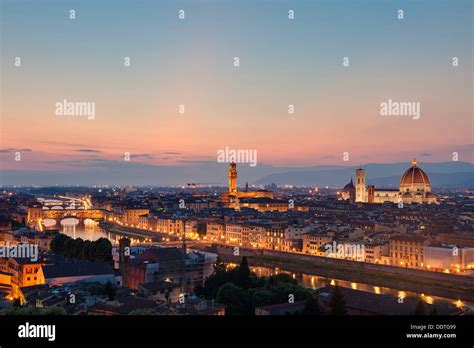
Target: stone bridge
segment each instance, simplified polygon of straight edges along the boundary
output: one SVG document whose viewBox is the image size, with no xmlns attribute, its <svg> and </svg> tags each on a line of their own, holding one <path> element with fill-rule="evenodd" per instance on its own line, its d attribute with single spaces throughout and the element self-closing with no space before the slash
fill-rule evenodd
<svg viewBox="0 0 474 348">
<path fill-rule="evenodd" d="M 43 220 L 47 219 L 51 219 L 56 220 L 59 226 L 61 220 L 67 218 L 76 218 L 82 223 L 87 219 L 97 220 L 96 221 L 104 219 L 105 214 L 102 210 L 98 209 L 51 209 L 49 210 L 43 210 L 42 215 Z"/>
</svg>

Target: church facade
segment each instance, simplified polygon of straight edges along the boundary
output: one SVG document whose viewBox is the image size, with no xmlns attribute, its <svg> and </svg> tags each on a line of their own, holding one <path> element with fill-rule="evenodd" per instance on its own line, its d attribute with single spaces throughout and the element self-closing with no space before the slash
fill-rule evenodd
<svg viewBox="0 0 474 348">
<path fill-rule="evenodd" d="M 386 202 L 410 204 L 412 203 L 427 204 L 437 203 L 435 195 L 431 191 L 431 184 L 428 175 L 419 167 L 414 157 L 411 168 L 410 166 L 401 177 L 400 182 L 399 189 L 391 189 L 377 188 L 373 185 L 366 185 L 366 173 L 364 169 L 360 168 L 356 170 L 356 179 L 355 186 L 352 180 L 344 188 L 341 195 L 341 199 L 348 200 L 352 203 L 382 203 Z"/>
</svg>

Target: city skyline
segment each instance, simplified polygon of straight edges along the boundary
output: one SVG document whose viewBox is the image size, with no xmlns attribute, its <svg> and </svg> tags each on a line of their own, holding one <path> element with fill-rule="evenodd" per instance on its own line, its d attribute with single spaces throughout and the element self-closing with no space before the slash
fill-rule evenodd
<svg viewBox="0 0 474 348">
<path fill-rule="evenodd" d="M 0 186 L 74 186 L 138 186 L 161 187 L 173 186 L 178 187 L 185 187 L 192 184 L 203 187 L 219 186 L 223 187 L 227 186 L 227 175 L 228 163 L 204 162 L 192 167 L 166 166 L 157 166 L 141 163 L 124 163 L 117 161 L 109 161 L 102 166 L 98 166 L 93 169 L 86 168 L 76 173 L 71 173 L 60 171 L 13 171 L 3 170 L 0 174 Z M 360 167 L 369 170 L 368 183 L 391 187 L 398 186 L 399 180 L 398 172 L 409 168 L 410 161 L 382 164 L 372 163 L 349 164 L 338 166 L 328 165 L 296 168 L 292 167 L 276 167 L 260 164 L 254 168 L 246 164 L 238 164 L 240 174 L 237 183 L 238 188 L 247 185 L 261 187 L 271 184 L 276 184 L 280 186 L 318 186 L 343 187 L 351 178 L 355 179 L 354 170 Z M 463 187 L 470 188 L 474 184 L 472 175 L 474 165 L 468 162 L 458 161 L 431 163 L 422 161 L 421 164 L 433 178 L 434 190 L 449 187 Z"/>
</svg>

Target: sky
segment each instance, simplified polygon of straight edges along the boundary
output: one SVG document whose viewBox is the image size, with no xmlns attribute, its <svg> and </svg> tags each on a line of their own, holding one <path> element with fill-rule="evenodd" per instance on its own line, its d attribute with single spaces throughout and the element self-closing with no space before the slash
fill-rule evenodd
<svg viewBox="0 0 474 348">
<path fill-rule="evenodd" d="M 163 179 L 169 182 L 180 170 L 191 172 L 216 163 L 217 151 L 224 148 L 257 150 L 258 165 L 278 167 L 306 167 L 320 165 L 356 165 L 360 163 L 410 162 L 413 155 L 427 162 L 451 161 L 455 151 L 461 161 L 473 162 L 473 3 L 469 0 L 380 0 L 335 0 L 319 1 L 273 0 L 115 1 L 105 0 L 59 1 L 1 0 L 1 54 L 0 160 L 3 185 L 20 175 L 23 183 L 40 183 L 53 173 L 69 176 L 72 185 L 80 177 L 93 184 L 95 173 L 112 171 L 132 183 L 140 168 L 167 169 Z M 380 104 L 389 100 L 419 103 L 421 117 L 380 115 Z M 56 102 L 95 102 L 95 118 L 56 114 Z M 185 10 L 185 20 L 177 18 L 180 9 Z M 75 9 L 76 19 L 69 19 L 70 9 Z M 288 19 L 288 10 L 294 10 L 295 19 Z M 458 58 L 458 67 L 452 67 L 453 56 Z M 15 57 L 21 57 L 21 66 L 15 66 Z M 124 57 L 130 57 L 130 66 L 124 66 Z M 349 66 L 343 66 L 343 57 L 349 57 Z M 398 19 L 399 9 L 404 10 L 404 19 Z M 239 57 L 240 66 L 234 66 L 234 57 Z M 294 105 L 294 114 L 288 112 L 289 104 Z M 130 153 L 130 161 L 124 161 L 125 152 Z M 17 152 L 21 153 L 21 160 L 14 160 Z M 182 103 L 185 113 L 178 112 Z"/>
</svg>

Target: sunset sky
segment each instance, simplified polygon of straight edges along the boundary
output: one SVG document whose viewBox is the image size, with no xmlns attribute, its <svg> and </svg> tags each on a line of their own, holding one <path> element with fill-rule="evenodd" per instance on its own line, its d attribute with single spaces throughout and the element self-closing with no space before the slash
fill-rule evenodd
<svg viewBox="0 0 474 348">
<path fill-rule="evenodd" d="M 275 166 L 354 165 L 361 163 L 409 162 L 414 154 L 426 162 L 450 161 L 455 150 L 462 161 L 473 162 L 473 53 L 472 0 L 390 1 L 322 1 L 266 0 L 220 1 L 45 1 L 1 0 L 1 97 L 0 162 L 4 172 L 44 172 L 83 173 L 108 164 L 122 162 L 124 152 L 130 152 L 133 162 L 149 166 L 191 166 L 216 160 L 217 151 L 226 147 L 258 150 L 258 164 Z M 380 103 L 389 100 L 421 103 L 421 118 L 380 116 Z M 96 102 L 96 118 L 55 115 L 55 104 L 64 100 Z M 177 19 L 180 8 L 186 11 L 186 20 Z M 131 57 L 131 67 L 123 67 L 124 57 Z M 288 9 L 295 10 L 295 20 L 288 20 Z M 397 19 L 397 9 L 404 9 L 404 20 Z M 295 114 L 288 115 L 288 104 L 295 104 Z M 350 67 L 341 66 L 345 55 L 350 59 Z M 69 20 L 69 9 L 76 10 L 76 19 Z M 233 57 L 240 57 L 240 67 L 233 67 Z M 452 67 L 452 57 L 459 57 L 459 67 Z M 21 57 L 21 67 L 14 67 L 15 57 Z M 178 113 L 179 104 L 185 104 L 185 114 Z M 22 153 L 21 161 L 14 160 L 16 150 Z M 346 150 L 350 156 L 349 163 L 342 161 Z"/>
</svg>

